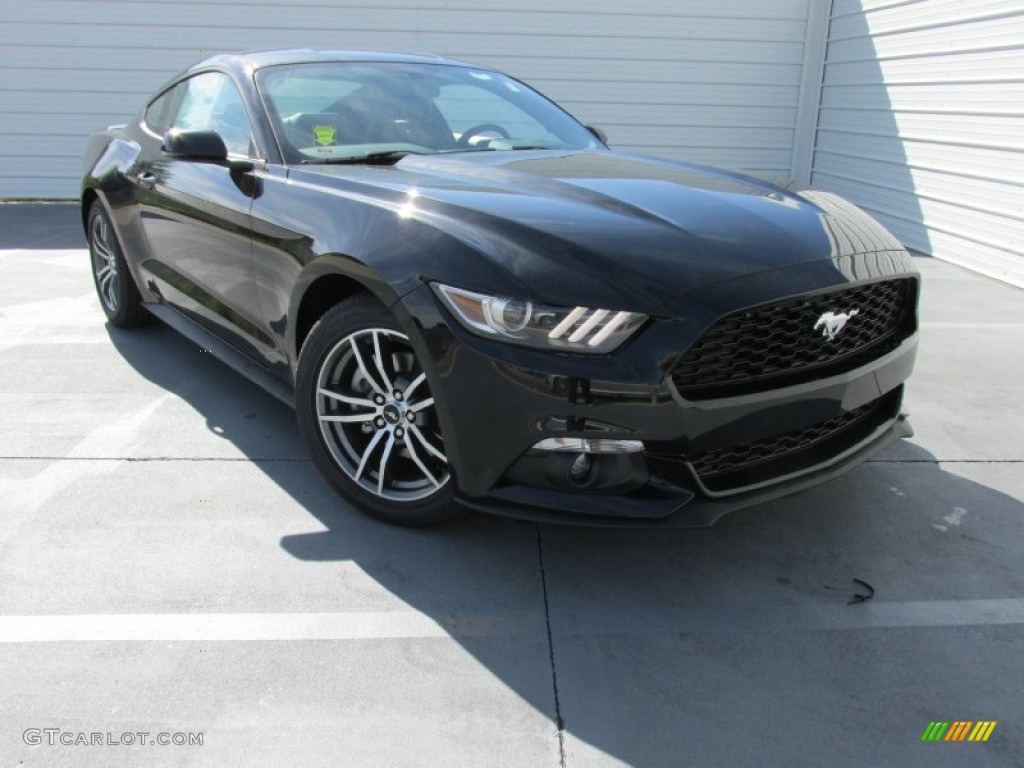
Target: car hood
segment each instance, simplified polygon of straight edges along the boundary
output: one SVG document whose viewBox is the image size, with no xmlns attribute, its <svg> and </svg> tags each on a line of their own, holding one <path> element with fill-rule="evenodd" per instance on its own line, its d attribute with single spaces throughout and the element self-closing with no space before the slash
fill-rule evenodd
<svg viewBox="0 0 1024 768">
<path fill-rule="evenodd" d="M 323 186 L 373 185 L 384 203 L 397 206 L 402 216 L 417 218 L 473 246 L 473 252 L 513 277 L 532 293 L 527 298 L 559 304 L 579 302 L 649 312 L 665 307 L 674 299 L 715 283 L 809 262 L 829 264 L 838 256 L 902 249 L 896 240 L 865 214 L 836 196 L 810 191 L 797 193 L 750 178 L 701 166 L 605 151 L 567 152 L 497 151 L 406 157 L 394 167 L 321 166 L 307 169 Z M 455 261 L 438 264 L 426 277 L 480 290 L 488 286 L 473 284 L 480 266 Z"/>
</svg>

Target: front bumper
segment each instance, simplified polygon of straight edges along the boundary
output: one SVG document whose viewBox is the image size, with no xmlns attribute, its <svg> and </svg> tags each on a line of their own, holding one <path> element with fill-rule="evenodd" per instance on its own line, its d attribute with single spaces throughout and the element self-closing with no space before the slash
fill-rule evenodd
<svg viewBox="0 0 1024 768">
<path fill-rule="evenodd" d="M 752 394 L 687 402 L 675 389 L 668 374 L 676 358 L 705 327 L 710 317 L 656 321 L 615 355 L 599 358 L 558 355 L 500 344 L 472 336 L 451 319 L 425 286 L 404 297 L 405 322 L 430 378 L 460 503 L 475 510 L 533 520 L 595 526 L 684 528 L 708 526 L 727 512 L 775 499 L 826 481 L 848 471 L 896 439 L 913 434 L 901 409 L 902 385 L 913 368 L 917 345 L 916 332 L 885 354 L 853 370 L 825 378 Z M 815 434 L 817 428 L 862 412 L 866 415 L 835 434 L 824 431 L 806 447 L 764 464 L 761 472 L 739 473 L 725 488 L 701 477 L 695 457 L 785 439 L 789 435 Z M 550 436 L 642 440 L 647 450 L 629 457 L 597 457 L 588 482 L 574 486 L 554 463 L 562 459 L 531 450 L 533 445 Z M 734 307 L 706 302 L 708 314 L 716 315 Z"/>
<path fill-rule="evenodd" d="M 512 485 L 497 488 L 483 498 L 460 497 L 459 503 L 474 510 L 507 517 L 556 524 L 614 528 L 646 528 L 679 529 L 709 527 L 726 514 L 790 495 L 836 478 L 862 463 L 897 439 L 910 437 L 914 434 L 905 414 L 901 414 L 873 434 L 871 438 L 839 456 L 800 475 L 731 497 L 717 498 L 704 497 L 683 488 L 651 485 L 625 496 L 577 494 Z"/>
</svg>

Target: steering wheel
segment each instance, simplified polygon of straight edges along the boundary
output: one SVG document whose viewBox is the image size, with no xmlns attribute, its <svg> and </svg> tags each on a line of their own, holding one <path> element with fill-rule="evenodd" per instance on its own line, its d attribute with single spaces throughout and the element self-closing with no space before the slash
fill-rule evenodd
<svg viewBox="0 0 1024 768">
<path fill-rule="evenodd" d="M 487 132 L 493 132 L 497 133 L 503 138 L 510 139 L 511 137 L 507 130 L 497 124 L 489 123 L 483 123 L 474 126 L 463 132 L 456 143 L 460 147 L 470 147 L 469 140 L 478 135 Z"/>
</svg>

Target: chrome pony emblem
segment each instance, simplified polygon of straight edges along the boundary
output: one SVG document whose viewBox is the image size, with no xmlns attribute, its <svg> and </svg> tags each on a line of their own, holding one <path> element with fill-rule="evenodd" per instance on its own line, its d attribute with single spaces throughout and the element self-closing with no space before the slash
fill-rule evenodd
<svg viewBox="0 0 1024 768">
<path fill-rule="evenodd" d="M 822 327 L 822 336 L 827 337 L 830 341 L 836 338 L 850 319 L 859 314 L 859 309 L 854 309 L 849 312 L 837 313 L 831 311 L 827 311 L 820 316 L 814 326 L 814 330 Z"/>
</svg>

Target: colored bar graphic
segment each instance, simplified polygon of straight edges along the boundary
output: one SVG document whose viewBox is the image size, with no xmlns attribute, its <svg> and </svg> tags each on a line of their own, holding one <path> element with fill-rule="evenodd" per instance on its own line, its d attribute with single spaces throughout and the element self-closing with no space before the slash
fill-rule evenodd
<svg viewBox="0 0 1024 768">
<path fill-rule="evenodd" d="M 969 738 L 970 741 L 987 741 L 998 721 L 979 721 L 972 732 Z"/>
<path fill-rule="evenodd" d="M 960 742 L 967 741 L 982 742 L 988 740 L 997 725 L 997 721 L 930 721 L 921 737 L 921 742 L 940 741 Z"/>
<path fill-rule="evenodd" d="M 966 737 L 969 727 L 973 725 L 973 722 L 967 721 L 954 721 L 944 740 L 947 741 L 962 741 Z"/>
</svg>

